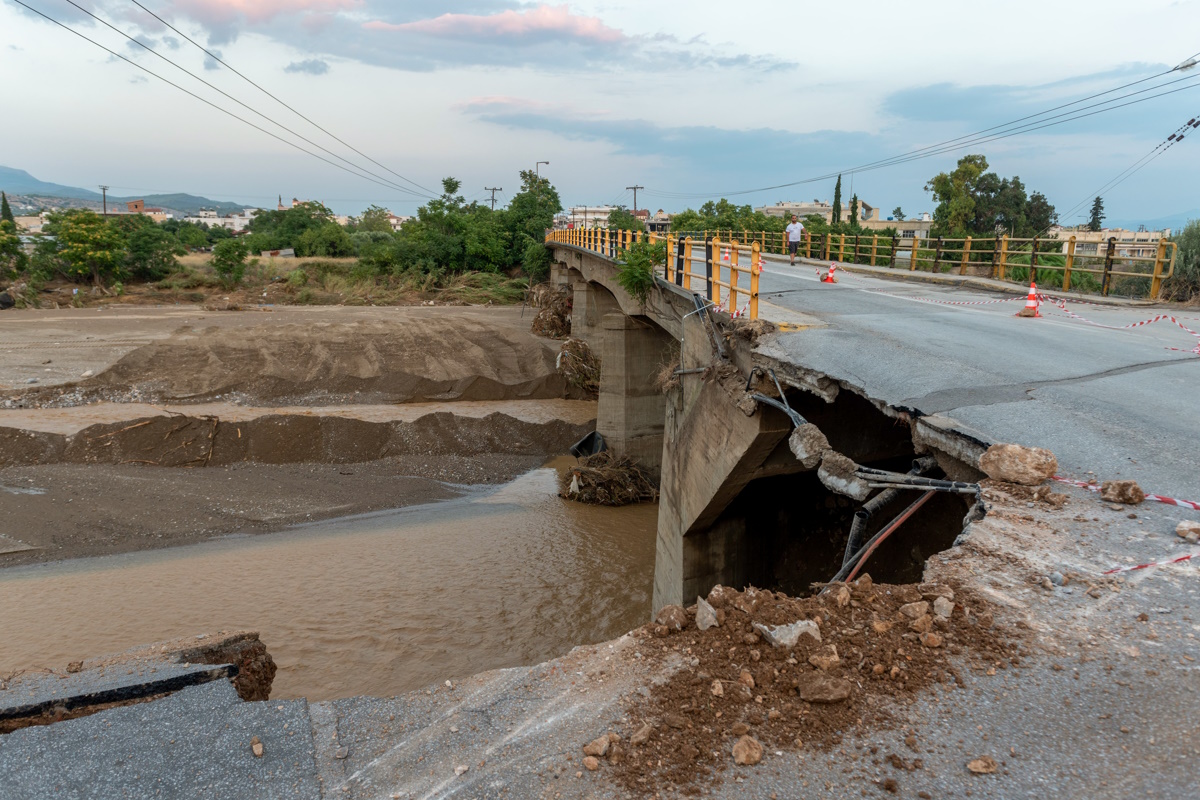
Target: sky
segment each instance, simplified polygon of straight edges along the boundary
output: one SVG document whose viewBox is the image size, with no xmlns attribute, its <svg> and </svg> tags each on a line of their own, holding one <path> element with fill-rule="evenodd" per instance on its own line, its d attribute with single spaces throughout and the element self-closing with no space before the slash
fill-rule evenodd
<svg viewBox="0 0 1200 800">
<path fill-rule="evenodd" d="M 253 205 L 273 205 L 277 197 L 320 200 L 340 213 L 358 213 L 372 203 L 409 215 L 450 175 L 460 179 L 468 199 L 512 198 L 522 169 L 537 168 L 558 187 L 564 205 L 634 204 L 628 186 L 639 185 L 638 206 L 676 211 L 724 196 L 749 204 L 832 199 L 835 174 L 944 142 L 1135 82 L 1133 86 L 1052 113 L 1060 114 L 1138 91 L 1120 103 L 1140 102 L 1049 127 L 845 176 L 843 189 L 888 213 L 900 206 L 908 216 L 934 209 L 924 183 L 968 153 L 984 153 L 992 169 L 1048 196 L 1069 223 L 1082 221 L 1096 192 L 1200 113 L 1200 68 L 1170 72 L 1200 50 L 1200 0 L 1041 0 L 818 3 L 599 0 L 564 4 L 486 0 L 137 0 L 176 31 L 127 0 L 22 0 L 30 6 L 109 48 L 115 56 L 8 0 L 0 0 L 0 74 L 6 75 L 0 162 L 52 182 L 80 186 L 108 185 L 119 195 L 181 191 Z M 1150 220 L 1200 208 L 1200 128 L 1103 195 L 1110 220 Z M 310 121 L 263 93 L 183 37 L 196 42 Z M 373 180 L 341 171 L 339 157 L 376 176 Z M 138 66 L 167 78 L 213 105 L 154 78 Z M 333 164 L 294 149 L 289 140 Z"/>
</svg>

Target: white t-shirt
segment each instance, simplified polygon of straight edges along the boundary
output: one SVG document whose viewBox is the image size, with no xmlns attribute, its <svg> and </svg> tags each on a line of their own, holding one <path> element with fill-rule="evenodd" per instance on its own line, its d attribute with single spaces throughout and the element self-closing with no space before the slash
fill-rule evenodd
<svg viewBox="0 0 1200 800">
<path fill-rule="evenodd" d="M 794 242 L 801 242 L 804 231 L 804 226 L 799 221 L 790 223 L 785 229 L 789 236 L 789 241 Z"/>
</svg>

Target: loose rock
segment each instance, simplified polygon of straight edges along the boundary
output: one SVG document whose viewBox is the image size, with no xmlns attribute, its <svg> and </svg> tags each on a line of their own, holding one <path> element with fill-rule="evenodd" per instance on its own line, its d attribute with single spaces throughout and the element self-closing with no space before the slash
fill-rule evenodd
<svg viewBox="0 0 1200 800">
<path fill-rule="evenodd" d="M 598 770 L 600 766 L 599 760 L 593 756 L 588 756 L 583 759 L 583 766 L 589 771 L 593 772 Z"/>
<path fill-rule="evenodd" d="M 994 758 L 990 756 L 982 756 L 967 763 L 967 769 L 971 772 L 977 774 L 994 774 L 998 769 L 998 765 Z"/>
<path fill-rule="evenodd" d="M 908 603 L 900 607 L 900 612 L 911 619 L 915 620 L 928 614 L 930 606 L 928 602 L 923 600 L 918 602 Z"/>
<path fill-rule="evenodd" d="M 810 636 L 818 642 L 822 641 L 819 628 L 815 622 L 810 620 L 800 620 L 792 624 L 772 627 L 755 622 L 753 626 L 772 646 L 782 648 L 793 648 L 797 643 L 801 635 L 806 634 Z"/>
<path fill-rule="evenodd" d="M 796 680 L 796 687 L 802 700 L 812 703 L 823 704 L 840 702 L 849 698 L 852 691 L 852 684 L 848 681 L 838 678 L 831 677 L 819 672 L 803 673 Z"/>
<path fill-rule="evenodd" d="M 469 769 L 469 765 L 461 765 L 455 768 L 455 775 L 460 776 L 466 773 Z"/>
<path fill-rule="evenodd" d="M 264 747 L 258 736 L 253 736 L 250 743 L 252 752 L 255 758 L 262 758 L 264 754 Z"/>
<path fill-rule="evenodd" d="M 744 734 L 734 745 L 732 753 L 734 758 L 735 764 L 742 766 L 746 766 L 758 764 L 761 761 L 763 753 L 763 747 L 757 740 L 752 737 Z"/>
<path fill-rule="evenodd" d="M 609 749 L 610 741 L 608 735 L 604 735 L 594 740 L 583 747 L 583 751 L 586 755 L 591 756 L 602 757 L 606 755 Z"/>
<path fill-rule="evenodd" d="M 1100 497 L 1104 500 L 1114 503 L 1121 503 L 1131 505 L 1139 504 L 1144 501 L 1146 495 L 1136 481 L 1132 480 L 1114 480 L 1101 483 Z"/>
<path fill-rule="evenodd" d="M 927 614 L 911 622 L 909 626 L 910 629 L 920 634 L 925 633 L 931 630 L 933 625 L 933 619 L 931 615 Z"/>
<path fill-rule="evenodd" d="M 648 741 L 653 732 L 653 726 L 650 724 L 645 724 L 630 737 L 630 743 L 633 745 L 640 745 Z"/>
<path fill-rule="evenodd" d="M 733 598 L 739 594 L 738 590 L 717 584 L 710 592 L 707 599 L 708 603 L 715 609 L 721 609 Z"/>
<path fill-rule="evenodd" d="M 808 659 L 809 663 L 821 670 L 827 671 L 839 665 L 841 662 L 835 645 L 827 645 L 817 652 L 811 655 Z"/>
<path fill-rule="evenodd" d="M 711 694 L 716 697 L 722 697 L 724 693 L 722 682 L 719 680 L 714 680 L 711 686 Z"/>
<path fill-rule="evenodd" d="M 1196 540 L 1190 537 L 1200 537 L 1200 522 L 1190 521 L 1181 521 L 1175 529 L 1175 533 L 1180 537 L 1194 542 Z"/>
<path fill-rule="evenodd" d="M 658 613 L 655 619 L 656 623 L 661 625 L 665 625 L 668 629 L 677 631 L 681 630 L 687 626 L 688 620 L 687 612 L 680 606 L 676 605 L 669 605 L 662 608 Z"/>
<path fill-rule="evenodd" d="M 1053 452 L 1040 448 L 1032 448 L 1014 444 L 994 444 L 980 458 L 980 469 L 992 479 L 1005 482 L 1031 486 L 1035 486 L 1053 477 L 1057 472 L 1058 464 Z"/>
<path fill-rule="evenodd" d="M 696 607 L 696 624 L 698 629 L 702 631 L 719 625 L 715 608 L 702 598 L 698 597 Z"/>
<path fill-rule="evenodd" d="M 943 597 L 939 597 L 934 600 L 933 606 L 934 612 L 937 616 L 948 619 L 952 616 L 954 605 L 953 601 Z"/>
<path fill-rule="evenodd" d="M 931 648 L 936 648 L 941 646 L 943 642 L 941 635 L 935 632 L 930 631 L 930 632 L 923 633 L 918 637 L 923 646 Z"/>
</svg>

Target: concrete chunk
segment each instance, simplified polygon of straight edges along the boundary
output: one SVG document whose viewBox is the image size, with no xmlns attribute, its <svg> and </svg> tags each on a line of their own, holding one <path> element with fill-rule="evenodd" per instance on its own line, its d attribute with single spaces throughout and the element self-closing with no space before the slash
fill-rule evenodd
<svg viewBox="0 0 1200 800">
<path fill-rule="evenodd" d="M 752 626 L 773 646 L 779 648 L 793 648 L 798 642 L 801 635 L 807 634 L 817 641 L 821 643 L 821 636 L 819 628 L 816 623 L 810 620 L 800 620 L 789 625 L 775 626 L 768 626 L 755 622 Z"/>
</svg>

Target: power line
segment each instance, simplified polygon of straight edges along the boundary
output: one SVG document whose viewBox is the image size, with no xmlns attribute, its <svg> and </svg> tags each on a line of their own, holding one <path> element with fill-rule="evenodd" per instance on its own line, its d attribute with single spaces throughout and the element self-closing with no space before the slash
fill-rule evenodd
<svg viewBox="0 0 1200 800">
<path fill-rule="evenodd" d="M 990 142 L 1072 121 L 1188 89 L 1195 88 L 1196 84 L 1156 94 L 1126 103 L 1111 105 L 1117 101 L 1149 92 L 1184 81 L 1192 81 L 1200 75 L 1187 76 L 1051 117 L 1045 117 L 1049 113 L 1128 88 L 1179 70 L 1189 69 L 1195 64 L 1193 56 L 1175 68 L 1064 104 L 962 136 L 885 159 L 797 181 L 770 186 L 731 192 L 687 193 L 652 191 L 647 193 L 675 199 L 694 199 L 718 196 L 729 197 L 783 188 L 830 179 L 840 174 L 853 174 L 905 163 L 967 147 Z M 1078 112 L 1107 105 L 1098 111 L 1084 114 Z M 1042 117 L 1022 126 L 1017 123 Z M 1000 131 L 991 135 L 983 135 L 994 131 Z"/>
<path fill-rule="evenodd" d="M 228 93 L 168 58 L 144 43 L 126 33 L 72 0 L 65 1 L 100 23 L 150 53 L 205 85 L 254 114 L 327 154 L 378 179 L 394 185 L 394 189 L 418 196 L 418 193 L 407 187 L 401 186 L 386 178 L 358 165 L 291 129 Z"/>
<path fill-rule="evenodd" d="M 502 192 L 503 191 L 501 187 L 484 187 L 484 191 L 487 191 L 491 193 L 491 197 L 490 201 L 491 205 L 491 210 L 494 211 L 496 202 L 496 192 L 498 191 Z"/>
<path fill-rule="evenodd" d="M 299 117 L 341 144 L 382 169 L 425 192 L 428 197 L 436 196 L 435 192 L 411 180 L 372 158 L 340 138 L 291 106 L 233 67 L 214 53 L 207 49 L 149 9 L 137 0 L 129 0 L 158 21 L 199 49 L 216 62 L 220 64 Z"/>
<path fill-rule="evenodd" d="M 194 98 L 220 112 L 227 115 L 291 147 L 345 172 L 393 190 L 398 188 L 392 184 L 381 181 L 339 164 L 311 151 L 227 110 L 141 65 L 27 4 L 21 0 L 12 1 L 39 16 L 103 50 L 113 56 Z"/>
<path fill-rule="evenodd" d="M 637 192 L 644 189 L 644 186 L 635 185 L 633 186 L 626 187 L 627 190 L 632 190 L 633 194 L 633 206 L 635 213 L 637 210 Z"/>
</svg>

